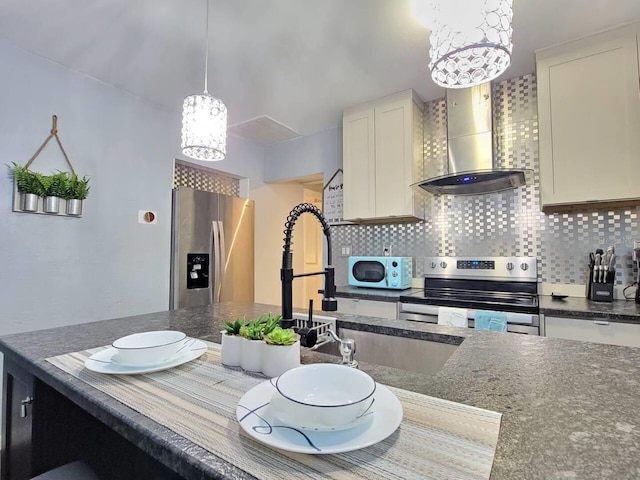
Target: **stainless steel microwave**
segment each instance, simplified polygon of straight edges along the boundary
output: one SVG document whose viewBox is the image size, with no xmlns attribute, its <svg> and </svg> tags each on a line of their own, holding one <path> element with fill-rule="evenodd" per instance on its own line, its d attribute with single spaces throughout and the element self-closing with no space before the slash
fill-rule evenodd
<svg viewBox="0 0 640 480">
<path fill-rule="evenodd" d="M 409 257 L 373 256 L 354 256 L 349 258 L 349 264 L 348 281 L 350 286 L 390 289 L 403 289 L 410 288 L 412 283 L 413 265 L 413 259 Z"/>
</svg>

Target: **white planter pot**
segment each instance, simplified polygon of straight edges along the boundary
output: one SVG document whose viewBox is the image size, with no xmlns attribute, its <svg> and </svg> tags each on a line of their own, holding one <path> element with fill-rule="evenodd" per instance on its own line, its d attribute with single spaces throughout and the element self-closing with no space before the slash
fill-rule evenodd
<svg viewBox="0 0 640 480">
<path fill-rule="evenodd" d="M 244 370 L 254 372 L 260 372 L 262 364 L 262 351 L 263 342 L 260 340 L 250 340 L 243 338 L 241 344 L 241 366 Z"/>
<path fill-rule="evenodd" d="M 241 360 L 242 344 L 245 339 L 236 335 L 229 335 L 223 331 L 222 334 L 222 340 L 221 342 L 222 346 L 221 361 L 223 365 L 237 367 L 241 365 Z"/>
<path fill-rule="evenodd" d="M 276 377 L 291 369 L 300 366 L 300 342 L 298 342 L 288 346 L 263 344 L 262 361 L 262 373 L 268 377 Z"/>
</svg>

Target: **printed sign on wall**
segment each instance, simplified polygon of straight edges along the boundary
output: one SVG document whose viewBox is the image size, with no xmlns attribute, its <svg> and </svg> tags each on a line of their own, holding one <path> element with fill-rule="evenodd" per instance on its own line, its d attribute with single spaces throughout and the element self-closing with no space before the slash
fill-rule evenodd
<svg viewBox="0 0 640 480">
<path fill-rule="evenodd" d="M 352 222 L 345 222 L 343 219 L 343 173 L 342 169 L 338 169 L 324 187 L 323 194 L 323 213 L 328 223 L 331 225 L 349 224 Z"/>
</svg>

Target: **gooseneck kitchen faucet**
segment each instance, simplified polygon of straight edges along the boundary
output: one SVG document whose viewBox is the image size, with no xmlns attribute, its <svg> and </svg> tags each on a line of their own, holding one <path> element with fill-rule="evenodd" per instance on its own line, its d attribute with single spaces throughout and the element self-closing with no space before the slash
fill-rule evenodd
<svg viewBox="0 0 640 480">
<path fill-rule="evenodd" d="M 289 214 L 285 224 L 285 233 L 281 272 L 282 294 L 282 318 L 280 322 L 282 328 L 290 328 L 294 326 L 293 311 L 292 287 L 294 278 L 318 275 L 324 275 L 325 279 L 322 306 L 322 311 L 336 311 L 337 307 L 335 279 L 335 273 L 332 264 L 332 252 L 330 227 L 322 213 L 316 206 L 308 203 L 302 203 L 293 208 Z M 293 253 L 291 249 L 293 228 L 297 220 L 303 213 L 310 213 L 316 217 L 321 224 L 327 243 L 328 262 L 325 271 L 293 275 Z"/>
</svg>

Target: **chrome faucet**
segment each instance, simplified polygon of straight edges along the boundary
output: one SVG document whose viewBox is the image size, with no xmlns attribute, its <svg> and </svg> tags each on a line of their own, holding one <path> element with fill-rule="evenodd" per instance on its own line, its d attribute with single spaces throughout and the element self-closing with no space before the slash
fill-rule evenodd
<svg viewBox="0 0 640 480">
<path fill-rule="evenodd" d="M 332 265 L 332 252 L 330 227 L 320 210 L 314 205 L 307 203 L 302 203 L 293 208 L 289 214 L 285 226 L 285 233 L 281 272 L 282 292 L 282 318 L 279 324 L 284 328 L 291 328 L 295 326 L 293 315 L 292 286 L 294 278 L 318 275 L 324 275 L 325 279 L 322 306 L 322 311 L 336 311 L 337 307 L 335 279 L 335 273 Z M 293 228 L 298 218 L 305 212 L 313 214 L 321 224 L 327 243 L 327 266 L 324 271 L 294 275 L 293 270 L 293 253 L 291 249 Z M 310 348 L 314 345 L 302 345 Z"/>
<path fill-rule="evenodd" d="M 327 330 L 325 333 L 333 340 L 331 341 L 339 342 L 339 349 L 343 359 L 339 363 L 343 365 L 355 368 L 358 368 L 358 362 L 354 358 L 356 351 L 356 347 L 355 340 L 351 339 L 347 339 L 343 340 L 338 337 L 336 333 L 332 330 Z"/>
</svg>

